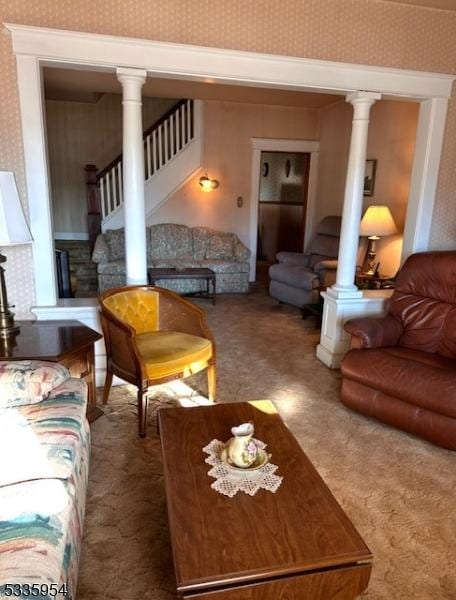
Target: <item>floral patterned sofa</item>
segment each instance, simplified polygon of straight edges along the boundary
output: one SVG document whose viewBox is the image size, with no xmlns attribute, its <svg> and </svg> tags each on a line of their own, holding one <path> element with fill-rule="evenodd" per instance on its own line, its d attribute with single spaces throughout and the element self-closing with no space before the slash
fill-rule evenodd
<svg viewBox="0 0 456 600">
<path fill-rule="evenodd" d="M 184 225 L 165 223 L 147 227 L 147 262 L 149 267 L 160 267 L 164 268 L 179 267 L 183 268 L 194 267 L 204 267 L 212 269 L 216 274 L 216 293 L 244 293 L 248 291 L 249 279 L 249 261 L 250 251 L 238 238 L 235 234 L 216 231 L 205 227 L 197 227 L 191 228 Z M 98 236 L 92 257 L 93 261 L 97 263 L 99 293 L 111 288 L 126 285 L 124 245 L 124 228 L 115 230 L 109 230 Z M 190 293 L 202 290 L 206 282 L 199 280 L 168 280 L 162 282 L 158 281 L 158 285 L 182 293 Z"/>
<path fill-rule="evenodd" d="M 90 431 L 85 415 L 87 396 L 86 384 L 82 380 L 71 378 L 66 368 L 59 364 L 36 361 L 0 362 L 0 597 L 75 598 L 88 475 L 90 446 Z"/>
</svg>

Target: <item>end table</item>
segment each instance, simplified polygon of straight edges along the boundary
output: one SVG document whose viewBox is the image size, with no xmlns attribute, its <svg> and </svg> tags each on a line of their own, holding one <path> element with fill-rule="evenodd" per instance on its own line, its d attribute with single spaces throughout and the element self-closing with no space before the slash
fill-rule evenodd
<svg viewBox="0 0 456 600">
<path fill-rule="evenodd" d="M 96 393 L 94 355 L 94 343 L 103 337 L 102 335 L 89 327 L 76 320 L 48 320 L 26 321 L 14 321 L 20 328 L 18 334 L 8 339 L 0 339 L 0 360 L 6 361 L 33 360 L 41 360 L 60 363 L 67 367 L 73 377 L 84 379 L 88 386 L 87 417 L 90 423 L 103 414 L 102 410 L 97 406 Z"/>
</svg>

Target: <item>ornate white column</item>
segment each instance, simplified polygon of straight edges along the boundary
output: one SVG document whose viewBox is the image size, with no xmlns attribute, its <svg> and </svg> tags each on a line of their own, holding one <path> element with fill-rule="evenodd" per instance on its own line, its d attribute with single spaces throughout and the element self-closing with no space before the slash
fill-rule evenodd
<svg viewBox="0 0 456 600">
<path fill-rule="evenodd" d="M 356 316 L 381 313 L 384 307 L 386 294 L 382 291 L 366 295 L 355 286 L 356 263 L 359 241 L 359 233 L 363 204 L 363 190 L 370 110 L 375 101 L 381 98 L 380 93 L 356 92 L 347 96 L 346 101 L 351 103 L 354 109 L 345 189 L 336 283 L 323 294 L 324 302 L 323 317 L 320 343 L 317 348 L 317 357 L 330 367 L 338 367 L 341 359 L 348 348 L 348 338 L 343 329 L 345 321 Z"/>
<path fill-rule="evenodd" d="M 117 77 L 122 86 L 123 124 L 123 204 L 125 227 L 125 241 L 126 273 L 127 285 L 147 284 L 147 263 L 145 201 L 144 190 L 145 184 L 143 134 L 142 123 L 142 104 L 141 91 L 147 75 L 146 71 L 127 68 L 117 68 Z"/>
</svg>

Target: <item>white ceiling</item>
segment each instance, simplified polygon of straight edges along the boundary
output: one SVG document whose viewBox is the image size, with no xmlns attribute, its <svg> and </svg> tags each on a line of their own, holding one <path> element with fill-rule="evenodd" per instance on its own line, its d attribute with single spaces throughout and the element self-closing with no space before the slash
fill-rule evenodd
<svg viewBox="0 0 456 600">
<path fill-rule="evenodd" d="M 456 11 L 456 0 L 386 0 L 390 2 L 394 2 L 402 4 L 406 4 L 430 8 L 439 9 L 451 10 Z"/>
<path fill-rule="evenodd" d="M 339 100 L 344 96 L 275 89 L 242 86 L 148 77 L 143 89 L 143 95 L 152 97 L 175 98 L 193 98 L 205 100 L 215 100 L 286 106 L 294 106 L 310 108 L 319 108 L 333 103 Z M 44 68 L 45 98 L 52 100 L 90 102 L 96 102 L 102 93 L 121 93 L 121 87 L 114 73 L 53 68 Z"/>
</svg>

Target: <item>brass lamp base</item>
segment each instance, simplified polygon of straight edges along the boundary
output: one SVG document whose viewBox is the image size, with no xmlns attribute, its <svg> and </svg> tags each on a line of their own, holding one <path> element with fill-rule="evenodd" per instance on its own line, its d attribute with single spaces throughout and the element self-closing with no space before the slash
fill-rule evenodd
<svg viewBox="0 0 456 600">
<path fill-rule="evenodd" d="M 362 269 L 362 275 L 375 275 L 377 269 L 376 256 L 376 243 L 380 238 L 377 236 L 369 236 L 368 239 L 368 246 L 367 250 L 366 255 Z"/>
<path fill-rule="evenodd" d="M 8 311 L 5 313 L 0 312 L 0 338 L 7 338 L 11 337 L 15 335 L 20 331 L 20 327 L 14 323 L 14 313 Z"/>
<path fill-rule="evenodd" d="M 4 275 L 4 270 L 3 266 L 0 266 L 0 338 L 5 339 L 15 336 L 19 331 L 20 327 L 14 324 L 14 314 L 9 310 L 7 297 L 7 293 Z M 6 257 L 0 253 L 0 264 L 6 262 Z"/>
</svg>

